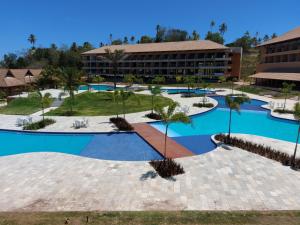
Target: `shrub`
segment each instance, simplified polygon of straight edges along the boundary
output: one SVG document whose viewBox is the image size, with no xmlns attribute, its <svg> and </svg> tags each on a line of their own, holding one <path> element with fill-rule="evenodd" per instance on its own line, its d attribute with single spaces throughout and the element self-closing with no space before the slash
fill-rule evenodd
<svg viewBox="0 0 300 225">
<path fill-rule="evenodd" d="M 28 124 L 23 127 L 23 130 L 37 130 L 43 128 L 47 126 L 55 123 L 56 121 L 52 119 L 47 118 L 43 120 L 42 120 L 32 123 Z"/>
<path fill-rule="evenodd" d="M 151 119 L 157 120 L 161 120 L 161 116 L 159 114 L 155 113 L 148 113 L 150 114 L 146 114 L 145 116 Z"/>
<path fill-rule="evenodd" d="M 168 178 L 176 175 L 183 174 L 185 173 L 183 168 L 180 164 L 176 162 L 172 159 L 166 158 L 168 159 L 160 160 L 154 160 L 150 161 L 150 165 L 154 168 L 159 175 L 164 178 Z"/>
<path fill-rule="evenodd" d="M 202 97 L 205 95 L 201 93 L 202 94 L 192 93 L 194 92 L 188 93 L 189 92 L 185 92 L 181 94 L 181 97 L 185 98 L 196 97 Z"/>
<path fill-rule="evenodd" d="M 281 109 L 276 109 L 273 111 L 281 114 L 294 114 L 294 111 L 293 110 Z"/>
<path fill-rule="evenodd" d="M 193 105 L 194 107 L 198 107 L 202 108 L 203 107 L 207 108 L 211 108 L 215 105 L 212 103 L 203 103 L 205 104 L 201 103 L 194 103 Z"/>
<path fill-rule="evenodd" d="M 229 145 L 240 148 L 247 151 L 260 155 L 265 157 L 282 163 L 283 165 L 290 166 L 292 158 L 292 156 L 291 156 L 286 153 L 281 152 L 273 149 L 270 147 L 259 144 L 254 143 L 247 141 L 234 137 L 230 137 L 228 140 L 228 136 L 223 134 L 219 134 L 215 136 L 215 139 Z M 299 168 L 300 168 L 300 160 L 298 157 L 295 162 L 296 166 L 294 167 Z"/>
<path fill-rule="evenodd" d="M 114 123 L 117 128 L 122 131 L 130 131 L 134 130 L 134 129 L 130 123 L 128 123 L 126 119 L 119 117 L 112 117 L 114 118 L 110 118 L 110 122 Z"/>
</svg>

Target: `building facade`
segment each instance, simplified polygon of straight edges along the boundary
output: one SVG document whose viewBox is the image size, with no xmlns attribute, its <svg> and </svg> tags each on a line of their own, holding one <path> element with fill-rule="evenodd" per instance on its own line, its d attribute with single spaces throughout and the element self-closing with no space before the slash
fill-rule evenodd
<svg viewBox="0 0 300 225">
<path fill-rule="evenodd" d="M 261 44 L 258 47 L 260 51 L 260 61 L 258 65 L 257 64 L 256 74 L 249 76 L 255 79 L 256 84 L 261 85 L 273 86 L 280 87 L 282 86 L 282 82 L 287 81 L 293 82 L 300 86 L 300 27 L 295 29 L 275 38 Z"/>
<path fill-rule="evenodd" d="M 105 49 L 109 49 L 113 51 L 117 49 L 124 49 L 125 57 L 120 61 L 118 71 L 118 76 L 123 76 L 127 74 L 132 74 L 137 76 L 150 77 L 159 76 L 159 75 L 171 78 L 180 75 L 193 75 L 211 78 L 217 78 L 221 76 L 240 78 L 240 69 L 242 53 L 240 48 L 230 48 L 211 41 L 203 40 L 197 41 L 168 42 L 162 43 L 153 43 L 129 45 L 118 45 L 106 46 L 86 52 L 82 54 L 83 68 L 87 74 L 92 75 L 110 76 L 114 73 L 111 64 L 102 57 L 106 54 Z"/>
</svg>

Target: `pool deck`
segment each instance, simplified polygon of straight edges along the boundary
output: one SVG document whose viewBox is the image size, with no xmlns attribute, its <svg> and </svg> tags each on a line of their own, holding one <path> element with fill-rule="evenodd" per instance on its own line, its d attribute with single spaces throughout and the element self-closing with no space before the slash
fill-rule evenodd
<svg viewBox="0 0 300 225">
<path fill-rule="evenodd" d="M 164 155 L 164 141 L 165 135 L 161 132 L 146 123 L 135 123 L 137 124 L 133 124 L 135 131 L 136 132 L 142 137 L 154 148 L 162 155 Z M 174 140 L 168 137 L 167 138 L 167 146 L 166 157 L 169 158 L 179 158 L 184 157 L 191 156 L 195 155 L 191 151 L 179 144 Z"/>
</svg>

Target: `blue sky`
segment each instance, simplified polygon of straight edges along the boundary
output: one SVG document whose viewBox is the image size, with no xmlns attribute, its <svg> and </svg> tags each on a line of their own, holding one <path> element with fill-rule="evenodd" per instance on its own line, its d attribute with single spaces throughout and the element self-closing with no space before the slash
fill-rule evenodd
<svg viewBox="0 0 300 225">
<path fill-rule="evenodd" d="M 168 27 L 174 27 L 184 29 L 190 32 L 194 29 L 201 33 L 199 37 L 203 38 L 208 29 L 212 18 L 218 24 L 223 22 L 227 23 L 228 30 L 224 37 L 227 43 L 242 35 L 248 29 L 251 33 L 270 34 L 274 32 L 281 34 L 300 25 L 300 0 L 253 0 L 249 1 L 237 0 L 146 0 L 128 0 L 124 1 L 118 0 L 38 0 L 1 0 L 0 6 L 1 10 L 0 17 L 2 31 L 0 37 L 0 58 L 7 52 L 19 53 L 30 46 L 26 38 L 31 32 L 37 36 L 37 46 L 49 46 L 52 42 L 60 46 L 65 43 L 69 45 L 74 41 L 81 43 L 88 40 L 98 48 L 99 42 L 107 42 L 110 33 L 116 38 L 134 35 L 138 37 L 144 34 L 155 35 L 155 26 L 159 24 Z"/>
</svg>

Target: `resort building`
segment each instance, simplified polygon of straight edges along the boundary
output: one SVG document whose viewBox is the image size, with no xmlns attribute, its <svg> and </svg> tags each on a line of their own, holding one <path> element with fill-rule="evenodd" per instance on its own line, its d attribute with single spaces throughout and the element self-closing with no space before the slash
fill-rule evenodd
<svg viewBox="0 0 300 225">
<path fill-rule="evenodd" d="M 106 54 L 105 49 L 109 49 L 113 51 L 117 49 L 123 49 L 125 53 L 125 57 L 120 62 L 118 74 L 121 77 L 127 74 L 152 78 L 152 77 L 160 75 L 164 76 L 168 78 L 173 78 L 178 75 L 193 75 L 200 76 L 212 79 L 216 79 L 221 76 L 240 78 L 240 69 L 242 53 L 242 48 L 230 48 L 214 42 L 206 40 L 199 40 L 197 41 L 166 42 L 162 43 L 150 43 L 129 45 L 117 45 L 105 46 L 83 53 L 82 58 L 84 66 L 83 68 L 87 74 L 92 75 L 111 76 L 113 71 L 110 63 L 102 57 Z"/>
<path fill-rule="evenodd" d="M 260 61 L 257 67 L 256 75 L 249 76 L 255 79 L 255 84 L 262 85 L 269 85 L 278 87 L 282 87 L 282 82 L 287 81 L 294 82 L 299 88 L 300 84 L 300 27 L 295 29 L 275 38 L 265 42 L 258 46 L 260 53 Z"/>
<path fill-rule="evenodd" d="M 41 73 L 43 69 L 1 69 L 0 67 L 0 90 L 5 92 L 8 95 L 10 95 L 18 93 L 24 90 L 26 86 L 31 85 L 29 84 L 35 83 L 38 77 Z"/>
</svg>

